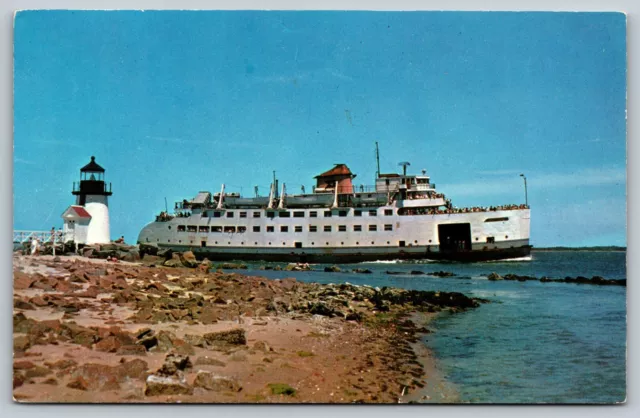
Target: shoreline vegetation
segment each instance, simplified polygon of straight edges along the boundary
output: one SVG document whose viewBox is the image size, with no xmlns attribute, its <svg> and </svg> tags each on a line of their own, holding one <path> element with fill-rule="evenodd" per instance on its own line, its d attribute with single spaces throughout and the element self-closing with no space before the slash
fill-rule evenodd
<svg viewBox="0 0 640 418">
<path fill-rule="evenodd" d="M 348 284 L 301 283 L 293 279 L 271 279 L 212 269 L 209 260 L 197 261 L 191 253 L 173 254 L 171 260 L 181 260 L 181 266 L 164 268 L 165 258 L 145 256 L 142 262 L 111 261 L 74 256 L 26 256 L 14 253 L 13 339 L 14 359 L 13 381 L 14 399 L 21 402 L 230 403 L 373 403 L 456 402 L 456 392 L 439 376 L 432 354 L 419 341 L 432 331 L 425 326 L 437 315 L 452 314 L 475 308 L 488 301 L 454 292 L 414 291 L 388 287 L 378 288 Z"/>
</svg>

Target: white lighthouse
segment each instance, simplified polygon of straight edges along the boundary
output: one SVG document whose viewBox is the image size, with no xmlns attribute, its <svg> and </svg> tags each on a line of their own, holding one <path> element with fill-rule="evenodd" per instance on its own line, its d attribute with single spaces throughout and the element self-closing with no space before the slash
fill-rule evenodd
<svg viewBox="0 0 640 418">
<path fill-rule="evenodd" d="M 110 183 L 108 189 L 104 179 L 105 170 L 95 162 L 95 157 L 91 156 L 91 161 L 80 170 L 80 180 L 78 184 L 74 182 L 72 194 L 76 196 L 76 204 L 69 207 L 62 215 L 64 222 L 63 232 L 65 241 L 73 241 L 79 244 L 98 244 L 111 243 L 110 234 L 108 204 L 108 197 L 112 195 Z"/>
</svg>

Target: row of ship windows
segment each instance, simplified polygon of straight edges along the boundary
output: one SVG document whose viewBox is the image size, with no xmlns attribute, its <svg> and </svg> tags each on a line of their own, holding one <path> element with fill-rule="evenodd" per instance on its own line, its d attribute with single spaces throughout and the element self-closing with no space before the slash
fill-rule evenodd
<svg viewBox="0 0 640 418">
<path fill-rule="evenodd" d="M 402 247 L 408 246 L 411 247 L 412 245 L 411 243 L 407 243 L 404 241 L 399 241 L 399 246 Z M 296 242 L 294 244 L 296 248 L 302 248 L 302 243 Z M 207 241 L 201 241 L 201 246 L 203 247 L 207 246 Z M 370 244 L 375 246 L 375 241 L 371 241 Z M 281 245 L 285 246 L 288 244 L 284 241 Z M 418 244 L 418 240 L 414 240 L 414 244 Z M 345 245 L 345 242 L 340 242 L 340 245 Z M 217 241 L 213 242 L 217 245 L 220 243 Z M 326 241 L 325 245 L 330 245 L 330 243 Z M 360 245 L 360 242 L 356 242 L 355 245 Z M 240 245 L 245 245 L 244 240 Z M 178 240 L 178 243 L 182 243 L 182 240 Z M 194 244 L 193 239 L 189 243 Z M 386 244 L 390 244 L 390 241 L 386 241 Z M 254 245 L 258 245 L 258 242 L 254 242 Z M 272 243 L 268 241 L 268 245 L 272 245 Z M 311 242 L 311 245 L 315 245 L 315 242 Z M 147 242 L 150 242 L 149 238 L 147 238 Z M 172 240 L 167 240 L 168 244 Z M 232 244 L 229 240 L 228 245 Z M 157 239 L 158 243 L 160 240 L 158 237 Z M 429 239 L 429 243 L 433 242 Z"/>
<path fill-rule="evenodd" d="M 265 215 L 269 218 L 275 218 L 276 216 L 282 218 L 289 218 L 293 216 L 295 218 L 305 218 L 305 211 L 267 211 Z M 214 212 L 204 212 L 202 217 L 210 217 L 211 213 L 212 213 L 214 218 L 218 218 L 222 217 L 223 212 L 219 211 L 214 211 Z M 337 216 L 342 217 L 346 217 L 348 214 L 348 210 L 337 210 Z M 384 216 L 393 216 L 393 209 L 384 209 Z M 245 211 L 239 211 L 239 218 L 247 218 L 249 213 Z M 232 218 L 235 216 L 235 211 L 226 211 L 226 218 Z M 324 217 L 332 217 L 334 213 L 330 210 L 328 210 L 323 212 Z M 357 217 L 364 215 L 362 210 L 354 210 L 353 215 Z M 318 217 L 318 211 L 309 211 L 309 217 L 314 218 Z M 260 211 L 254 211 L 252 214 L 253 218 L 259 218 L 262 216 Z M 369 210 L 363 212 L 368 212 L 369 216 L 377 216 L 377 210 Z"/>
<path fill-rule="evenodd" d="M 177 232 L 190 232 L 194 233 L 198 232 L 203 233 L 243 233 L 247 231 L 247 226 L 210 226 L 177 225 Z M 353 232 L 363 232 L 362 225 L 353 225 Z M 318 232 L 318 227 L 314 225 L 308 225 L 308 232 Z M 378 231 L 378 225 L 374 224 L 370 224 L 368 227 L 368 231 Z M 393 231 L 393 224 L 384 224 L 384 231 Z M 332 225 L 323 225 L 323 232 L 332 232 Z M 338 225 L 338 232 L 347 232 L 347 225 Z M 303 232 L 303 226 L 293 226 L 293 232 Z M 280 232 L 289 232 L 289 226 L 284 226 L 280 226 Z M 266 232 L 275 232 L 275 226 L 266 226 Z M 261 226 L 253 226 L 252 228 L 253 232 L 261 232 Z M 171 225 L 167 227 L 171 230 Z"/>
</svg>

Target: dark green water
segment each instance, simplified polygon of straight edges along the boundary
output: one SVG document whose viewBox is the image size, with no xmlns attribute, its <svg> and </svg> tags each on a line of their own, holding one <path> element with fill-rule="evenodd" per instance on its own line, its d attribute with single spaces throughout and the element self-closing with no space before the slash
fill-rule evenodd
<svg viewBox="0 0 640 418">
<path fill-rule="evenodd" d="M 437 330 L 423 342 L 435 352 L 440 370 L 459 392 L 461 401 L 475 403 L 607 403 L 623 401 L 626 395 L 626 288 L 619 286 L 601 286 L 553 283 L 501 281 L 491 282 L 481 275 L 492 272 L 556 278 L 599 275 L 608 279 L 626 279 L 625 252 L 536 252 L 530 261 L 521 261 L 463 264 L 421 263 L 371 263 L 341 266 L 347 271 L 355 267 L 371 269 L 374 273 L 367 275 L 348 273 L 253 271 L 247 273 L 274 278 L 294 277 L 301 281 L 327 283 L 347 282 L 375 286 L 395 286 L 409 289 L 459 291 L 469 295 L 491 299 L 491 303 L 469 312 L 439 317 L 432 326 Z M 412 270 L 433 271 L 444 270 L 456 273 L 457 278 L 439 278 L 427 276 L 387 275 L 388 270 L 408 273 Z"/>
</svg>

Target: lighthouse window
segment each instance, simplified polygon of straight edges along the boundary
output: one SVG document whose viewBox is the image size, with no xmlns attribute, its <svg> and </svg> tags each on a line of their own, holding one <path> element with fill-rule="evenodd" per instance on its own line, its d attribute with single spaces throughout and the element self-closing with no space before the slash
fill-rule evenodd
<svg viewBox="0 0 640 418">
<path fill-rule="evenodd" d="M 303 232 L 302 230 L 302 226 L 295 226 L 295 232 Z"/>
<path fill-rule="evenodd" d="M 274 226 L 267 226 L 266 228 L 266 232 L 274 232 L 275 228 L 274 230 Z"/>
<path fill-rule="evenodd" d="M 347 228 L 346 229 L 346 225 L 339 225 L 338 227 L 338 231 L 341 232 L 346 232 Z"/>
<path fill-rule="evenodd" d="M 362 226 L 360 225 L 355 225 L 354 224 L 353 229 L 355 232 L 359 232 L 362 231 Z"/>
<path fill-rule="evenodd" d="M 200 226 L 199 228 L 199 232 L 203 232 L 208 233 L 209 231 L 209 227 L 207 226 Z"/>
<path fill-rule="evenodd" d="M 309 214 L 310 217 L 315 218 L 317 217 L 317 211 L 310 211 Z"/>
<path fill-rule="evenodd" d="M 246 232 L 246 226 L 240 226 L 237 228 L 237 232 L 242 233 Z"/>
<path fill-rule="evenodd" d="M 290 216 L 290 212 L 286 211 L 284 211 L 279 213 L 279 216 L 283 218 L 289 218 Z"/>
<path fill-rule="evenodd" d="M 253 218 L 260 218 L 261 214 L 260 212 L 253 212 Z"/>
<path fill-rule="evenodd" d="M 222 212 L 218 211 L 214 211 L 216 212 L 213 212 L 213 217 L 216 218 L 220 218 L 222 216 Z"/>
<path fill-rule="evenodd" d="M 384 211 L 384 215 L 386 216 L 390 216 L 393 215 L 393 210 L 391 209 L 385 209 Z"/>
<path fill-rule="evenodd" d="M 247 212 L 240 212 L 240 215 L 239 213 L 240 218 L 246 218 L 247 216 Z"/>
<path fill-rule="evenodd" d="M 234 216 L 234 212 L 230 211 L 229 210 L 226 214 L 226 217 L 229 218 L 233 218 Z"/>
<path fill-rule="evenodd" d="M 384 230 L 387 231 L 392 231 L 393 229 L 393 225 L 391 224 L 385 224 L 384 226 Z"/>
<path fill-rule="evenodd" d="M 180 232 L 185 232 L 186 230 L 186 226 L 184 225 L 178 225 L 177 227 L 177 231 Z"/>
<path fill-rule="evenodd" d="M 338 212 L 340 218 L 341 217 L 346 217 L 347 215 L 347 211 L 343 210 L 342 210 Z"/>
<path fill-rule="evenodd" d="M 253 232 L 260 232 L 260 226 L 253 226 Z"/>
<path fill-rule="evenodd" d="M 317 232 L 317 226 L 313 225 L 310 225 L 309 228 L 309 232 Z"/>
<path fill-rule="evenodd" d="M 369 215 L 372 216 L 377 216 L 377 211 L 375 210 L 369 210 Z"/>
<path fill-rule="evenodd" d="M 294 217 L 297 218 L 303 218 L 304 216 L 304 211 L 295 211 L 294 213 Z"/>
<path fill-rule="evenodd" d="M 358 217 L 362 216 L 362 211 L 360 210 L 354 210 L 354 216 L 358 216 Z"/>
<path fill-rule="evenodd" d="M 281 226 L 280 228 L 280 232 L 288 232 L 288 226 Z"/>
<path fill-rule="evenodd" d="M 323 232 L 331 232 L 331 226 L 329 225 L 325 225 L 323 230 L 325 231 Z"/>
<path fill-rule="evenodd" d="M 197 226 L 193 225 L 188 225 L 187 227 L 187 231 L 190 232 L 197 232 Z"/>
<path fill-rule="evenodd" d="M 212 226 L 211 228 L 211 232 L 214 233 L 221 233 L 222 231 L 222 227 L 220 226 Z"/>
<path fill-rule="evenodd" d="M 224 232 L 227 233 L 235 233 L 236 231 L 236 230 L 235 226 L 225 226 L 224 228 Z"/>
<path fill-rule="evenodd" d="M 377 225 L 369 225 L 368 230 L 371 231 L 377 231 Z"/>
</svg>

